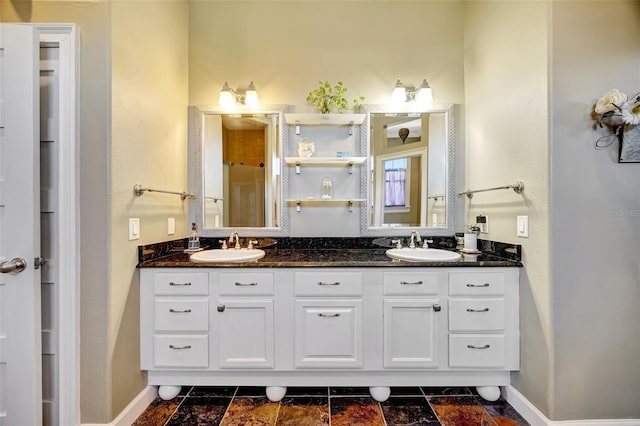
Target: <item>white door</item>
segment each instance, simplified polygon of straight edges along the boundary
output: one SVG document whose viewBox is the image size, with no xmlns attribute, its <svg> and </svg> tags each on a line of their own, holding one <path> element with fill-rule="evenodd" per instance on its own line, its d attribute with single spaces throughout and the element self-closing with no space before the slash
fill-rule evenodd
<svg viewBox="0 0 640 426">
<path fill-rule="evenodd" d="M 2 264 L 0 278 L 0 426 L 36 426 L 42 423 L 40 271 L 34 267 L 34 258 L 39 257 L 40 237 L 39 204 L 39 129 L 39 40 L 37 31 L 28 26 L 1 24 L 0 32 L 0 260 Z M 20 262 L 12 259 L 24 259 L 25 269 L 18 273 Z"/>
</svg>

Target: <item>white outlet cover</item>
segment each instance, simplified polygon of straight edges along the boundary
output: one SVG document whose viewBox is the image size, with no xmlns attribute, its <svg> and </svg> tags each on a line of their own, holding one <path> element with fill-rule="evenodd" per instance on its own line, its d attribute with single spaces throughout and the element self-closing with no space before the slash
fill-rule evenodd
<svg viewBox="0 0 640 426">
<path fill-rule="evenodd" d="M 169 217 L 167 223 L 167 233 L 168 235 L 172 235 L 175 234 L 175 218 L 171 217 Z"/>
</svg>

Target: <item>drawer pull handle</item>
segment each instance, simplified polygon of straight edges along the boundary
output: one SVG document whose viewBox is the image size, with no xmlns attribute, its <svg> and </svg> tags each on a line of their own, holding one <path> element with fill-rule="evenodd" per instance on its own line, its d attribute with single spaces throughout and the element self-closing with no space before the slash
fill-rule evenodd
<svg viewBox="0 0 640 426">
<path fill-rule="evenodd" d="M 324 286 L 335 286 L 340 285 L 340 282 L 336 282 L 330 283 L 318 281 L 317 285 Z"/>
<path fill-rule="evenodd" d="M 434 303 L 433 308 L 435 312 L 440 312 L 442 308 L 441 305 L 437 304 L 435 304 Z"/>
<path fill-rule="evenodd" d="M 489 349 L 490 347 L 490 345 L 488 344 L 483 345 L 485 346 L 478 346 L 470 345 L 471 344 L 467 345 L 467 348 L 472 349 L 480 349 L 478 350 Z"/>
<path fill-rule="evenodd" d="M 184 350 L 191 349 L 191 345 L 179 346 L 169 345 L 170 349 L 179 350 Z"/>
<path fill-rule="evenodd" d="M 484 287 L 488 287 L 491 285 L 488 283 L 480 284 L 480 285 L 469 283 L 465 285 L 468 287 L 475 288 Z"/>
<path fill-rule="evenodd" d="M 189 313 L 193 310 L 190 309 L 178 310 L 171 308 L 169 310 L 170 313 Z"/>
<path fill-rule="evenodd" d="M 421 279 L 420 281 L 412 282 L 401 281 L 400 284 L 403 285 L 422 285 L 423 283 L 423 281 Z"/>
<path fill-rule="evenodd" d="M 318 313 L 319 318 L 320 317 L 329 318 L 336 317 L 340 317 L 341 314 L 339 313 L 330 314 Z"/>
<path fill-rule="evenodd" d="M 235 286 L 256 286 L 259 284 L 255 282 L 248 283 L 245 283 L 235 282 Z"/>
<path fill-rule="evenodd" d="M 170 282 L 169 285 L 172 286 L 191 286 L 192 284 L 191 282 L 179 283 L 174 282 Z"/>
<path fill-rule="evenodd" d="M 467 312 L 478 313 L 485 312 L 489 312 L 490 309 L 487 307 L 488 308 L 480 309 L 475 309 L 467 308 L 466 310 Z"/>
</svg>

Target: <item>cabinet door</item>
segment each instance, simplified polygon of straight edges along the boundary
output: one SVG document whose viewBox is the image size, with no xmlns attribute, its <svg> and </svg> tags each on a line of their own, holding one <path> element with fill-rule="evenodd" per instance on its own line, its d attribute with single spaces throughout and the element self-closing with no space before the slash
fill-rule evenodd
<svg viewBox="0 0 640 426">
<path fill-rule="evenodd" d="M 218 321 L 218 351 L 220 368 L 274 368 L 274 327 L 273 298 L 261 299 L 247 298 L 245 299 L 221 299 L 214 317 L 214 321 Z"/>
<path fill-rule="evenodd" d="M 384 368 L 434 368 L 439 366 L 439 351 L 443 333 L 438 324 L 443 321 L 439 299 L 384 299 L 384 341 L 383 345 L 384 363 Z"/>
<path fill-rule="evenodd" d="M 363 330 L 362 299 L 344 300 L 331 299 L 333 300 L 296 300 L 295 335 L 295 368 L 363 368 Z"/>
</svg>

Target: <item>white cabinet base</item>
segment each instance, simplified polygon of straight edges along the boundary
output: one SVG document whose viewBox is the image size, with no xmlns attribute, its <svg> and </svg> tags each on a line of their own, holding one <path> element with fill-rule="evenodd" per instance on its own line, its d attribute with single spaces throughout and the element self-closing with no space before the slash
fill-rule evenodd
<svg viewBox="0 0 640 426">
<path fill-rule="evenodd" d="M 289 387 L 367 387 L 375 401 L 386 401 L 392 387 L 414 386 L 427 387 L 476 387 L 480 396 L 490 401 L 500 398 L 499 386 L 510 386 L 510 374 L 519 368 L 518 268 L 279 268 L 255 271 L 245 268 L 170 269 L 141 270 L 141 367 L 148 372 L 148 383 L 159 387 L 160 398 L 170 399 L 178 395 L 181 386 L 245 386 L 264 387 L 266 396 L 272 401 L 281 401 Z"/>
</svg>

